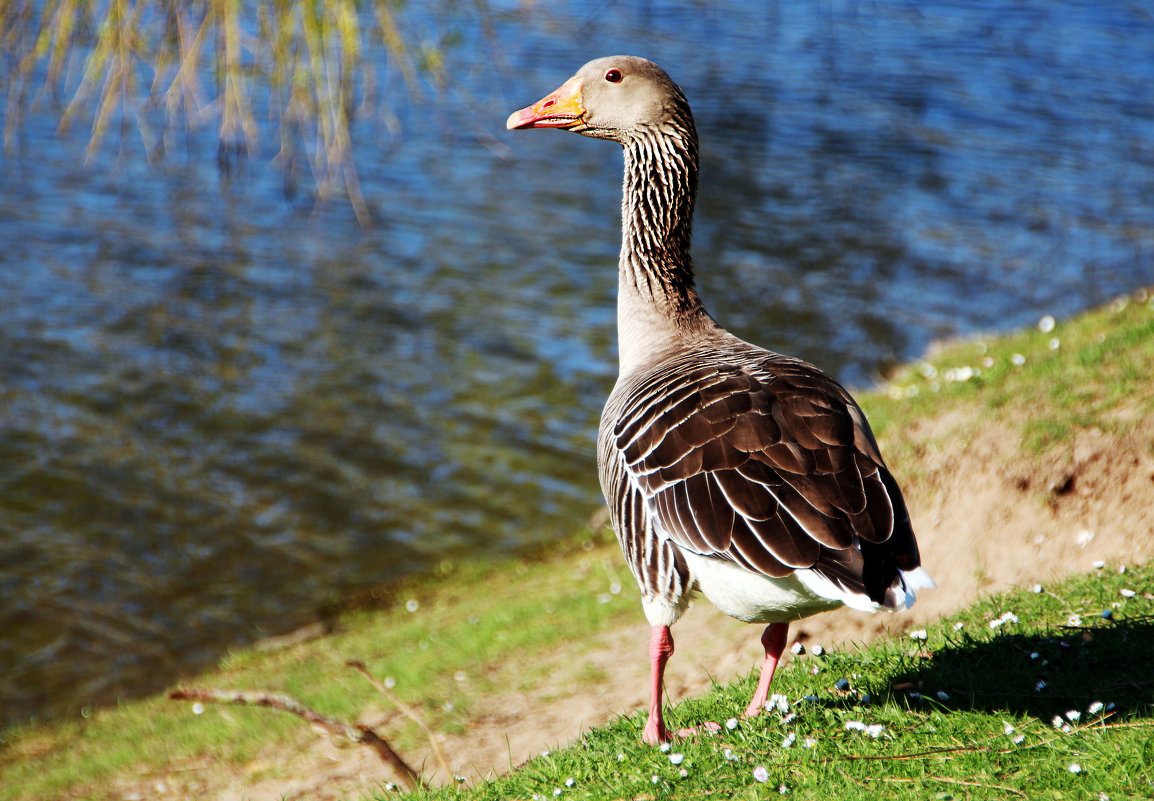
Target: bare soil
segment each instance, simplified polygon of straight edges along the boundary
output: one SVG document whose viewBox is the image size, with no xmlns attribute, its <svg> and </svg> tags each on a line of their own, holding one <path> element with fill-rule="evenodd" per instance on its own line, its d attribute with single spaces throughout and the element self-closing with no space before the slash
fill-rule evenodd
<svg viewBox="0 0 1154 801">
<path fill-rule="evenodd" d="M 914 447 L 919 475 L 904 482 L 924 561 L 939 588 L 923 592 L 914 610 L 897 615 L 868 615 L 844 609 L 799 622 L 791 628 L 791 638 L 841 649 L 888 632 L 903 632 L 974 601 L 979 596 L 1016 585 L 1048 582 L 1069 573 L 1090 571 L 1099 560 L 1111 569 L 1148 560 L 1154 550 L 1154 421 L 1145 421 L 1121 439 L 1093 430 L 1081 431 L 1070 444 L 1044 457 L 1021 453 L 1019 434 L 1000 425 L 977 427 L 963 415 L 924 422 L 899 435 Z M 572 742 L 585 730 L 647 704 L 648 628 L 639 611 L 634 622 L 552 655 L 551 682 L 530 694 L 487 697 L 466 735 L 445 737 L 442 744 L 454 773 L 471 781 L 506 771 L 536 754 Z M 298 753 L 269 755 L 200 797 L 233 800 L 361 798 L 368 789 L 394 780 L 369 750 L 323 737 L 303 739 Z M 724 682 L 757 666 L 760 629 L 729 620 L 701 600 L 674 629 L 677 647 L 666 676 L 667 695 L 673 701 L 703 693 L 714 679 Z M 435 781 L 446 781 L 431 752 L 405 754 L 411 763 L 425 768 Z M 147 780 L 144 797 L 156 797 L 164 778 Z"/>
</svg>

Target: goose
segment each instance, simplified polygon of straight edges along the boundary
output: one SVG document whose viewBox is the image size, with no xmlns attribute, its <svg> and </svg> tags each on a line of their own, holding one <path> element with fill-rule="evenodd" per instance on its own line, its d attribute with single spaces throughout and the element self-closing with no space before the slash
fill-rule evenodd
<svg viewBox="0 0 1154 801">
<path fill-rule="evenodd" d="M 744 715 L 763 710 L 791 621 L 843 606 L 868 612 L 905 610 L 915 602 L 917 590 L 935 585 L 923 567 L 903 495 L 883 460 L 864 413 L 847 391 L 833 378 L 807 362 L 755 346 L 728 332 L 706 311 L 695 287 L 690 245 L 698 172 L 698 139 L 687 98 L 662 68 L 642 57 L 614 56 L 590 61 L 552 93 L 508 117 L 507 129 L 560 129 L 619 143 L 625 152 L 617 311 L 619 374 L 600 421 L 597 452 L 600 483 L 625 560 L 640 589 L 642 609 L 650 625 L 650 705 L 641 740 L 652 745 L 671 740 L 662 712 L 662 676 L 675 647 L 670 630 L 698 591 L 722 612 L 744 622 L 767 624 L 760 640 L 765 653 L 758 684 Z"/>
</svg>

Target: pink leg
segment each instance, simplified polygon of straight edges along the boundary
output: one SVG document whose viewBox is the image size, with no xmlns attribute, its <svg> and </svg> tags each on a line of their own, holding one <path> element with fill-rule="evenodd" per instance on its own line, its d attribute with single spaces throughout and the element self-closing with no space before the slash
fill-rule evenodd
<svg viewBox="0 0 1154 801">
<path fill-rule="evenodd" d="M 788 628 L 788 623 L 775 623 L 770 625 L 764 630 L 761 641 L 765 651 L 765 660 L 763 664 L 758 686 L 750 703 L 745 712 L 745 717 L 752 717 L 764 709 L 769 693 L 769 688 L 776 668 L 786 644 Z"/>
<path fill-rule="evenodd" d="M 670 738 L 663 719 L 662 708 L 662 682 L 666 663 L 674 651 L 674 644 L 668 626 L 661 625 L 652 627 L 650 646 L 651 672 L 651 698 L 648 719 L 642 734 L 642 739 L 646 744 L 653 745 L 668 741 Z"/>
</svg>

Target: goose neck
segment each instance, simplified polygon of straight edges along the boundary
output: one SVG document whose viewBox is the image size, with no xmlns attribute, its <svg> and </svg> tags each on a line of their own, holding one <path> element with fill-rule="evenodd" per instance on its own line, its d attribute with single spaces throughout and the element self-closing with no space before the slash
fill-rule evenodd
<svg viewBox="0 0 1154 801">
<path fill-rule="evenodd" d="M 623 219 L 618 308 L 619 344 L 624 362 L 628 352 L 650 351 L 665 340 L 707 318 L 695 287 L 690 251 L 693 213 L 697 184 L 697 142 L 691 119 L 686 122 L 674 121 L 663 126 L 639 130 L 625 146 L 625 168 L 622 215 Z"/>
</svg>

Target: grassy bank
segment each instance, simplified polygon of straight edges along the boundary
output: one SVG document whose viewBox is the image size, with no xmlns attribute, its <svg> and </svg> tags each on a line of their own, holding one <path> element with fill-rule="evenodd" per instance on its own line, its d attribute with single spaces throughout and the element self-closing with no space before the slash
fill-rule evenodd
<svg viewBox="0 0 1154 801">
<path fill-rule="evenodd" d="M 1009 335 L 981 337 L 938 345 L 925 360 L 897 369 L 884 392 L 876 392 L 860 398 L 878 437 L 887 440 L 887 460 L 902 462 L 914 456 L 902 448 L 901 436 L 887 437 L 916 420 L 952 415 L 963 424 L 945 429 L 946 435 L 966 438 L 976 428 L 999 420 L 1019 433 L 1024 447 L 1035 454 L 1067 441 L 1077 431 L 1092 427 L 1110 435 L 1125 434 L 1154 411 L 1150 366 L 1154 361 L 1154 297 L 1145 289 L 1063 322 L 1044 315 L 1037 325 Z"/>
<path fill-rule="evenodd" d="M 923 799 L 930 790 L 959 797 L 1016 797 L 1032 776 L 1041 776 L 1052 797 L 1095 798 L 1106 780 L 1122 781 L 1122 764 L 1149 765 L 1149 678 L 1112 669 L 1123 656 L 1134 664 L 1149 665 L 1150 599 L 1120 596 L 1120 590 L 1149 586 L 1150 572 L 1121 574 L 1099 572 L 1061 590 L 990 603 L 937 628 L 926 642 L 892 641 L 851 659 L 841 655 L 801 660 L 781 680 L 792 701 L 811 694 L 788 725 L 777 715 L 677 749 L 683 761 L 633 747 L 639 720 L 625 719 L 590 734 L 581 745 L 535 762 L 505 782 L 481 787 L 480 798 L 595 792 L 606 770 L 618 778 L 610 797 L 713 794 L 759 797 L 782 785 L 802 798 L 828 787 L 877 782 L 883 792 Z M 359 659 L 436 730 L 451 734 L 468 728 L 479 702 L 497 692 L 525 691 L 557 679 L 558 653 L 568 666 L 565 682 L 595 682 L 601 677 L 582 655 L 600 633 L 641 618 L 634 590 L 610 535 L 600 530 L 577 534 L 552 553 L 509 563 L 445 564 L 434 574 L 390 588 L 340 616 L 334 631 L 313 640 L 234 652 L 216 670 L 186 682 L 200 686 L 288 693 L 331 718 L 370 721 L 403 754 L 424 745 L 425 733 L 344 663 Z M 1121 437 L 1154 412 L 1154 306 L 1144 292 L 1078 317 L 1013 334 L 947 345 L 895 374 L 887 387 L 861 397 L 892 466 L 916 490 L 927 453 L 901 436 L 911 426 L 934 418 L 941 448 L 996 423 L 1041 457 L 1088 428 Z M 224 775 L 243 783 L 292 772 L 293 759 L 315 736 L 295 718 L 268 710 L 211 706 L 203 709 L 157 697 L 99 710 L 77 720 L 5 732 L 0 752 L 0 799 L 121 799 L 138 791 L 141 774 L 195 798 L 219 789 Z M 673 713 L 675 722 L 727 719 L 750 687 L 740 683 L 681 706 Z M 1137 784 L 1118 784 L 1112 798 L 1149 794 L 1149 774 L 1133 771 Z M 1082 713 L 1070 733 L 1047 730 L 1054 714 Z M 1116 703 L 1104 726 L 1087 707 L 1095 701 Z M 1021 622 L 990 630 L 990 618 L 1014 610 Z M 844 726 L 853 720 L 884 726 L 878 737 Z M 1028 738 L 1017 744 L 1002 732 L 1007 724 Z M 1117 688 L 1096 683 L 1121 677 L 1129 683 Z M 908 681 L 922 699 L 894 687 Z M 779 746 L 791 732 L 797 737 L 788 751 Z M 764 785 L 752 773 L 759 765 L 767 771 Z M 844 677 L 847 693 L 829 689 Z M 1067 630 L 1075 613 L 1086 622 Z"/>
<path fill-rule="evenodd" d="M 673 726 L 721 725 L 719 733 L 680 740 L 663 751 L 639 744 L 644 715 L 637 714 L 588 733 L 577 745 L 536 758 L 507 777 L 484 784 L 466 795 L 472 799 L 551 798 L 762 798 L 780 794 L 811 799 L 852 798 L 877 792 L 890 799 L 963 798 L 1150 798 L 1154 793 L 1154 688 L 1148 669 L 1154 657 L 1154 595 L 1142 589 L 1154 586 L 1154 568 L 1107 568 L 1056 585 L 999 595 L 927 628 L 850 653 L 826 653 L 795 658 L 774 680 L 781 707 L 750 721 L 732 718 L 753 692 L 753 675 L 672 709 Z M 457 787 L 414 795 L 423 799 L 460 798 Z"/>
<path fill-rule="evenodd" d="M 387 719 L 388 738 L 403 753 L 426 741 L 423 730 L 391 713 L 390 703 L 345 663 L 360 660 L 437 731 L 456 732 L 468 723 L 471 703 L 500 685 L 514 689 L 542 680 L 532 669 L 534 656 L 566 639 L 608 626 L 634 604 L 618 574 L 615 546 L 604 532 L 598 537 L 576 537 L 551 560 L 527 558 L 514 563 L 443 564 L 436 574 L 403 583 L 341 616 L 335 632 L 283 648 L 258 647 L 233 652 L 212 673 L 190 679 L 185 684 L 286 693 L 332 718 L 350 721 L 365 716 Z M 86 718 L 8 733 L 0 759 L 0 799 L 122 798 L 119 779 L 188 771 L 190 775 L 208 763 L 224 771 L 237 770 L 253 779 L 285 771 L 281 762 L 261 767 L 257 756 L 270 746 L 288 750 L 313 736 L 295 718 L 261 709 L 209 707 L 198 714 L 194 706 L 157 697 L 93 711 Z M 500 669 L 513 655 L 520 668 L 513 677 Z"/>
</svg>

